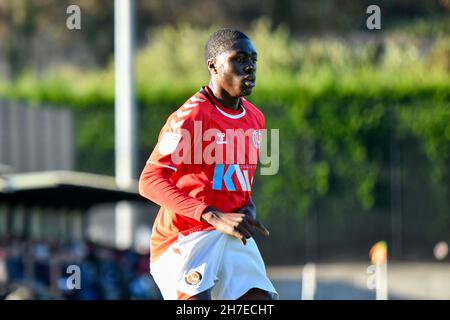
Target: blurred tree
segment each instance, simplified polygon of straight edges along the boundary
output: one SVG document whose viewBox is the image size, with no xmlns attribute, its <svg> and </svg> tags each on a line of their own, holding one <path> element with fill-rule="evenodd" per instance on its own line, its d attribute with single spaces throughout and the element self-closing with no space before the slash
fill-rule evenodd
<svg viewBox="0 0 450 320">
<path fill-rule="evenodd" d="M 0 78 L 12 78 L 22 71 L 30 69 L 38 72 L 58 64 L 70 63 L 87 68 L 106 65 L 113 53 L 113 34 L 114 2 L 110 0 L 0 0 L 0 58 L 7 61 L 0 61 L 0 70 L 5 69 Z M 248 0 L 244 1 L 226 0 L 137 0 L 137 31 L 138 47 L 147 42 L 151 34 L 148 31 L 158 26 L 188 24 L 205 28 L 216 26 L 234 26 L 249 32 L 253 23 L 262 17 L 266 17 L 273 22 L 273 28 L 283 25 L 288 28 L 293 36 L 345 33 L 353 31 L 365 31 L 366 7 L 373 3 L 368 0 L 355 1 L 351 0 L 319 0 L 315 1 L 277 0 Z M 425 19 L 448 15 L 450 9 L 449 0 L 381 0 L 377 3 L 382 9 L 382 28 L 386 29 L 393 25 L 399 25 L 404 21 L 416 18 Z M 82 30 L 78 32 L 68 31 L 65 25 L 66 9 L 69 4 L 80 5 L 82 13 Z"/>
</svg>

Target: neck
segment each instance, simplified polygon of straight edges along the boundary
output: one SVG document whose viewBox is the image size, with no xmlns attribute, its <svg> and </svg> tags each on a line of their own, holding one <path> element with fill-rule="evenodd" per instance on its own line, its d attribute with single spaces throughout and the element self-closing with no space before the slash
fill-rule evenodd
<svg viewBox="0 0 450 320">
<path fill-rule="evenodd" d="M 238 110 L 240 105 L 239 102 L 240 102 L 240 98 L 236 98 L 229 95 L 228 92 L 219 86 L 216 86 L 211 80 L 209 84 L 210 85 L 208 85 L 212 92 L 216 100 L 223 106 L 230 109 L 234 110 Z"/>
</svg>

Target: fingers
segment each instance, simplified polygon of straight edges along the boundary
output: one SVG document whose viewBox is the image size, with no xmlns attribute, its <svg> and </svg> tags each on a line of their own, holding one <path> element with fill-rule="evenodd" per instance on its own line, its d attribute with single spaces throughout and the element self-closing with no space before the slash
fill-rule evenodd
<svg viewBox="0 0 450 320">
<path fill-rule="evenodd" d="M 250 238 L 254 236 L 253 232 L 251 230 L 250 226 L 247 224 L 242 224 L 237 227 L 237 228 L 240 233 L 245 236 L 246 239 Z"/>
<path fill-rule="evenodd" d="M 253 225 L 255 227 L 262 232 L 265 236 L 269 236 L 270 233 L 268 229 L 259 221 L 255 219 L 249 218 L 247 220 L 249 224 Z"/>
<path fill-rule="evenodd" d="M 231 233 L 231 235 L 239 239 L 243 244 L 244 245 L 246 245 L 246 238 L 241 232 L 236 229 L 234 229 Z"/>
<path fill-rule="evenodd" d="M 254 233 L 252 231 L 252 226 L 244 220 L 243 222 L 237 225 L 234 229 L 236 233 L 236 237 L 239 238 L 244 245 L 246 244 L 246 239 L 248 239 L 252 237 L 254 237 Z M 253 223 L 254 227 L 260 230 L 263 234 L 267 236 L 269 235 L 269 231 L 258 221 L 253 221 Z"/>
<path fill-rule="evenodd" d="M 232 218 L 240 224 L 243 224 L 246 228 L 247 230 L 251 230 L 250 226 L 252 226 L 256 228 L 262 233 L 266 236 L 269 236 L 270 233 L 268 229 L 259 221 L 255 219 L 248 215 L 244 215 L 240 214 L 236 216 L 232 216 L 234 217 Z"/>
<path fill-rule="evenodd" d="M 237 238 L 246 246 L 247 239 L 254 237 L 254 233 L 253 228 L 257 229 L 262 233 L 267 236 L 269 236 L 269 232 L 265 226 L 262 223 L 248 215 L 240 213 L 229 213 L 221 215 L 220 224 L 215 223 L 215 227 L 225 233 Z"/>
<path fill-rule="evenodd" d="M 240 224 L 236 224 L 233 228 L 232 233 L 233 236 L 237 238 L 245 245 L 246 245 L 247 241 L 247 239 L 252 237 L 253 235 L 251 231 L 249 230 L 248 225 L 246 228 L 244 225 Z"/>
</svg>

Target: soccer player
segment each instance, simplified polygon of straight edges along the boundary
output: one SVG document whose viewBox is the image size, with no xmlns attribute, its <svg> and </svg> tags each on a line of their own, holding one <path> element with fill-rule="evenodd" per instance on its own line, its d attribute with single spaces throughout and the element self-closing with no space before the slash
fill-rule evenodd
<svg viewBox="0 0 450 320">
<path fill-rule="evenodd" d="M 243 97 L 250 95 L 255 84 L 257 53 L 249 38 L 242 32 L 232 29 L 220 29 L 210 36 L 205 47 L 205 59 L 210 75 L 209 85 L 203 87 L 170 116 L 160 132 L 157 144 L 141 174 L 139 185 L 140 194 L 161 206 L 153 227 L 151 239 L 151 252 L 150 271 L 162 294 L 165 299 L 189 299 L 198 300 L 221 299 L 227 300 L 242 299 L 264 300 L 275 299 L 279 296 L 266 274 L 264 263 L 253 237 L 255 231 L 268 235 L 268 231 L 256 218 L 256 209 L 251 197 L 252 186 L 265 120 L 262 112 Z"/>
</svg>

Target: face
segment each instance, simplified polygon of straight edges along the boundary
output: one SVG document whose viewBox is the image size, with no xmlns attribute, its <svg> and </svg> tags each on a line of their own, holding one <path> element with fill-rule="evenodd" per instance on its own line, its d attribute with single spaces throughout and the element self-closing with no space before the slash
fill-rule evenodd
<svg viewBox="0 0 450 320">
<path fill-rule="evenodd" d="M 246 39 L 239 39 L 233 46 L 231 49 L 221 54 L 215 59 L 214 67 L 212 70 L 210 65 L 209 65 L 212 76 L 215 77 L 215 82 L 219 84 L 229 95 L 236 98 L 238 97 L 250 95 L 255 86 L 256 76 L 256 69 L 257 53 L 250 40 Z"/>
</svg>

